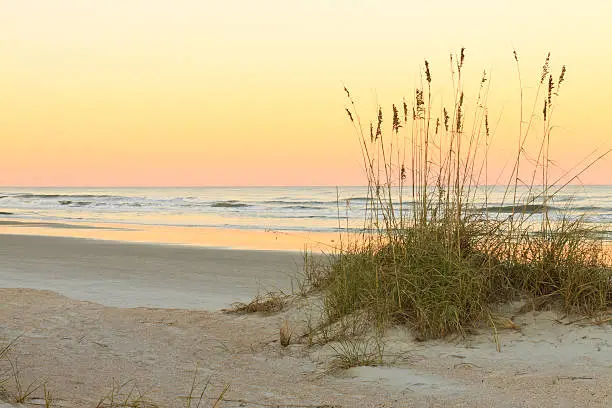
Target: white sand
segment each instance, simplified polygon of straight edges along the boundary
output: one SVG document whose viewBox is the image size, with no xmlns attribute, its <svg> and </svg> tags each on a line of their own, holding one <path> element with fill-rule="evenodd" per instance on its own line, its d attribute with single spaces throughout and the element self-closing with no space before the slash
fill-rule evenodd
<svg viewBox="0 0 612 408">
<path fill-rule="evenodd" d="M 0 288 L 0 338 L 9 339 L 22 335 L 11 354 L 22 370 L 23 381 L 45 380 L 60 407 L 93 407 L 108 390 L 114 378 L 123 381 L 134 379 L 150 398 L 168 407 L 182 407 L 197 362 L 201 379 L 212 376 L 210 396 L 218 395 L 226 384 L 231 386 L 221 407 L 313 406 L 380 407 L 464 406 L 471 407 L 612 407 L 612 327 L 563 323 L 553 312 L 533 312 L 514 319 L 522 329 L 500 331 L 501 353 L 497 352 L 489 331 L 463 339 L 415 343 L 409 334 L 400 329 L 389 331 L 385 350 L 390 366 L 355 368 L 333 374 L 328 371 L 332 351 L 330 345 L 308 347 L 304 344 L 294 344 L 285 349 L 278 344 L 278 329 L 286 317 L 297 334 L 305 324 L 305 312 L 297 307 L 276 316 L 238 316 L 215 312 L 176 309 L 120 308 L 71 299 L 50 291 Z M 67 284 L 70 297 L 98 296 L 105 304 L 136 305 L 138 301 L 194 304 L 215 306 L 234 298 L 230 287 L 222 282 L 226 275 L 236 282 L 244 295 L 257 290 L 257 283 L 273 282 L 295 269 L 285 255 L 266 252 L 205 250 L 200 255 L 196 249 L 129 245 L 49 238 L 23 242 L 24 237 L 1 237 L 0 272 L 2 287 L 10 284 L 12 275 L 21 284 L 54 285 L 61 290 Z M 109 274 L 122 283 L 129 282 L 130 292 L 104 282 Z M 184 300 L 177 296 L 184 291 Z"/>
</svg>

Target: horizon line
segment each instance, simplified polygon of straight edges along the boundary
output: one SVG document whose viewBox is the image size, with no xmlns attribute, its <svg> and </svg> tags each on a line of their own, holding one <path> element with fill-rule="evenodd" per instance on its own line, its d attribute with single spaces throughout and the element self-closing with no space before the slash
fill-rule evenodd
<svg viewBox="0 0 612 408">
<path fill-rule="evenodd" d="M 320 184 L 306 185 L 301 184 L 289 185 L 233 185 L 228 185 L 0 185 L 0 188 L 72 188 L 162 188 L 226 188 L 294 188 L 298 187 L 313 188 L 354 187 L 368 187 L 368 185 L 342 184 L 334 184 L 324 185 Z M 612 183 L 608 184 L 596 183 L 570 183 L 566 186 L 612 186 Z M 505 186 L 508 184 L 484 184 L 472 187 L 492 187 Z M 541 187 L 542 185 L 538 184 L 531 186 L 518 186 L 521 187 Z M 403 187 L 412 187 L 412 184 L 404 184 Z M 398 188 L 397 184 L 391 187 Z"/>
</svg>

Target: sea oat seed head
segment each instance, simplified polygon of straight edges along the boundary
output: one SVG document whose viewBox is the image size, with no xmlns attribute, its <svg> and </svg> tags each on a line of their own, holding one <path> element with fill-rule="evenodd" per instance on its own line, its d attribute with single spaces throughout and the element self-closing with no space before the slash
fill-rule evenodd
<svg viewBox="0 0 612 408">
<path fill-rule="evenodd" d="M 557 86 L 557 90 L 558 90 L 561 84 L 564 80 L 565 79 L 566 67 L 567 66 L 563 65 L 561 70 L 561 74 L 560 74 Z"/>
<path fill-rule="evenodd" d="M 394 103 L 392 107 L 393 111 L 393 118 L 392 127 L 393 131 L 398 132 L 400 127 L 401 127 L 398 110 Z"/>
<path fill-rule="evenodd" d="M 448 131 L 449 127 L 449 117 L 448 112 L 446 108 L 443 109 L 444 116 L 444 120 L 445 130 Z"/>
<path fill-rule="evenodd" d="M 546 57 L 545 62 L 543 66 L 541 78 L 541 83 L 543 83 L 545 79 L 549 72 L 550 66 L 549 64 L 551 53 L 549 52 Z"/>
<path fill-rule="evenodd" d="M 462 47 L 460 53 L 460 60 L 458 66 L 458 70 L 460 71 L 463 66 L 464 62 L 465 54 L 465 47 Z"/>
<path fill-rule="evenodd" d="M 353 117 L 351 111 L 347 108 L 346 107 L 346 111 L 348 115 L 351 122 L 354 122 Z"/>
<path fill-rule="evenodd" d="M 462 108 L 464 97 L 464 93 L 462 92 L 459 99 L 459 103 L 457 109 L 457 113 L 456 130 L 457 132 L 461 132 L 462 124 Z"/>
<path fill-rule="evenodd" d="M 374 140 L 373 124 L 374 123 L 370 122 L 370 137 L 372 143 Z"/>
<path fill-rule="evenodd" d="M 425 67 L 426 79 L 429 84 L 431 84 L 431 75 L 429 66 L 429 62 L 426 60 L 425 61 Z"/>
<path fill-rule="evenodd" d="M 382 112 L 382 108 L 379 107 L 378 113 L 376 134 L 375 135 L 375 140 L 377 140 L 379 136 L 382 136 L 382 123 L 383 119 Z"/>
<path fill-rule="evenodd" d="M 552 75 L 549 76 L 548 89 L 548 104 L 550 107 L 551 103 L 552 96 L 552 92 L 554 89 L 554 82 L 552 76 Z"/>
<path fill-rule="evenodd" d="M 423 119 L 425 116 L 424 95 L 423 90 L 417 89 L 416 88 L 416 93 L 415 97 L 416 101 L 416 117 Z"/>
</svg>

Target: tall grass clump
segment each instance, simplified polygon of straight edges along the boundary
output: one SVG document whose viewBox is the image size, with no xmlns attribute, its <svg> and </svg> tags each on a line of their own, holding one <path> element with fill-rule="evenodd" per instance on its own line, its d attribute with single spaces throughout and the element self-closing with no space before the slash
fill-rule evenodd
<svg viewBox="0 0 612 408">
<path fill-rule="evenodd" d="M 558 179 L 552 178 L 550 151 L 553 113 L 566 75 L 565 65 L 555 76 L 550 70 L 550 53 L 545 59 L 531 111 L 525 113 L 521 83 L 521 105 L 512 172 L 493 202 L 489 178 L 489 150 L 494 133 L 487 107 L 489 84 L 486 72 L 482 73 L 475 95 L 469 98 L 464 91 L 465 48 L 456 55 L 451 54 L 452 105 L 437 107 L 441 102 L 433 99 L 431 66 L 426 60 L 422 69 L 421 83 L 410 99 L 392 106 L 388 113 L 379 107 L 372 122 L 362 122 L 355 100 L 348 89 L 344 89 L 348 102 L 346 112 L 359 141 L 368 188 L 364 230 L 336 252 L 325 279 L 325 312 L 329 324 L 357 315 L 382 328 L 392 324 L 406 324 L 421 338 L 439 338 L 451 333 L 464 333 L 468 328 L 492 321 L 491 311 L 495 304 L 526 296 L 557 304 L 567 312 L 593 314 L 604 312 L 612 305 L 612 270 L 597 232 L 581 218 L 561 213 L 551 205 L 557 193 L 574 181 L 598 159 L 593 160 L 573 174 L 566 173 Z M 520 84 L 519 59 L 515 51 L 514 56 Z M 536 151 L 527 154 L 527 148 L 534 146 Z"/>
</svg>

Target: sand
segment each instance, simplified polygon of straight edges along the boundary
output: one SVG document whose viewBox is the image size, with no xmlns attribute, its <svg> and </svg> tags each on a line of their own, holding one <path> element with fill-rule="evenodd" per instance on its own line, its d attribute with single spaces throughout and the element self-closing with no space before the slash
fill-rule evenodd
<svg viewBox="0 0 612 408">
<path fill-rule="evenodd" d="M 187 308 L 213 310 L 226 307 L 233 302 L 249 300 L 260 291 L 291 288 L 291 277 L 295 275 L 302 260 L 298 252 L 230 250 L 174 245 L 156 245 L 55 237 L 10 235 L 0 235 L 0 287 L 18 287 L 51 290 L 76 299 L 96 302 L 107 306 L 128 307 Z"/>
<path fill-rule="evenodd" d="M 9 355 L 19 365 L 24 382 L 45 381 L 59 407 L 94 407 L 100 398 L 109 392 L 114 381 L 132 380 L 150 399 L 169 407 L 183 407 L 197 365 L 198 380 L 212 379 L 207 396 L 214 399 L 229 384 L 222 407 L 318 406 L 363 407 L 461 406 L 470 407 L 604 407 L 612 405 L 612 326 L 595 326 L 586 321 L 567 324 L 570 320 L 549 311 L 527 313 L 514 319 L 521 329 L 500 331 L 501 353 L 488 330 L 460 339 L 416 343 L 404 329 L 391 329 L 384 342 L 387 365 L 380 367 L 359 367 L 341 371 L 330 371 L 334 353 L 330 345 L 309 347 L 302 343 L 283 348 L 278 343 L 278 330 L 286 318 L 297 339 L 306 325 L 307 311 L 317 300 L 297 300 L 290 310 L 272 316 L 227 314 L 216 309 L 248 297 L 267 285 L 284 287 L 290 283 L 288 276 L 296 271 L 296 253 L 226 250 L 118 243 L 47 237 L 0 236 L 0 337 L 6 340 L 20 337 Z M 6 387 L 13 391 L 14 385 L 9 381 Z"/>
<path fill-rule="evenodd" d="M 61 222 L 51 222 L 43 220 L 17 220 L 0 216 L 0 234 L 83 238 L 138 243 L 185 245 L 205 247 L 261 250 L 288 251 L 302 251 L 307 246 L 309 250 L 329 252 L 338 245 L 338 234 L 330 232 L 289 231 L 236 229 L 205 227 L 168 226 L 121 223 Z"/>
</svg>

